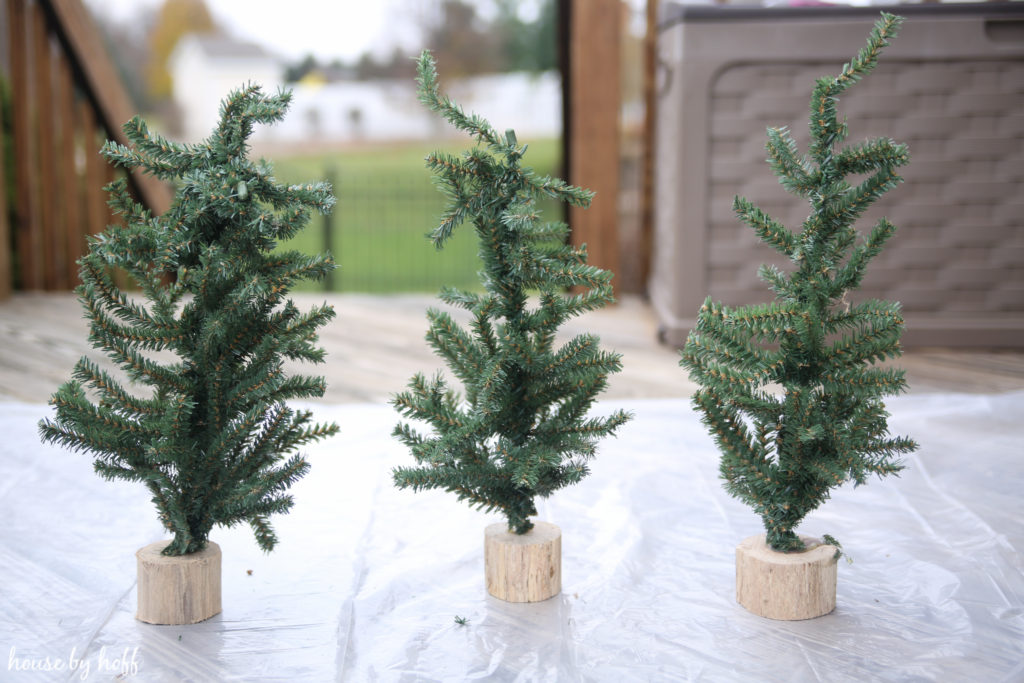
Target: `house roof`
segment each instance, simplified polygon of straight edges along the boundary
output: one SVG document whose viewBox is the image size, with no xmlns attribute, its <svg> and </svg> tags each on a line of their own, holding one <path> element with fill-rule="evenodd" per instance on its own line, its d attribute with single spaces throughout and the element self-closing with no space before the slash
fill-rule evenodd
<svg viewBox="0 0 1024 683">
<path fill-rule="evenodd" d="M 217 58 L 246 59 L 276 59 L 274 55 L 258 44 L 243 42 L 223 34 L 189 34 L 186 39 L 193 41 L 207 56 Z"/>
</svg>

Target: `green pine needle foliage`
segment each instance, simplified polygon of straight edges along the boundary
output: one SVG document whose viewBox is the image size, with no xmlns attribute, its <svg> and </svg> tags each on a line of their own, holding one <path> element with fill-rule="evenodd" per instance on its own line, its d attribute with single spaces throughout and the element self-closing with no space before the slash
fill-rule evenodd
<svg viewBox="0 0 1024 683">
<path fill-rule="evenodd" d="M 433 434 L 424 435 L 402 422 L 393 433 L 409 448 L 419 466 L 395 468 L 394 481 L 399 488 L 448 490 L 477 508 L 504 513 L 511 531 L 522 534 L 534 526 L 528 517 L 536 514 L 534 497 L 545 496 L 586 476 L 598 439 L 611 434 L 630 418 L 621 410 L 606 418 L 587 418 L 587 412 L 613 372 L 620 371 L 620 355 L 600 350 L 597 336 L 583 334 L 557 347 L 555 333 L 565 320 L 613 301 L 610 272 L 586 264 L 586 250 L 566 245 L 568 229 L 564 223 L 540 221 L 536 200 L 545 195 L 581 208 L 589 205 L 593 193 L 549 177 L 539 177 L 521 163 L 527 146 L 518 144 L 513 130 L 499 136 L 485 119 L 468 114 L 439 91 L 433 58 L 425 51 L 418 61 L 419 98 L 424 105 L 476 140 L 477 146 L 458 157 L 435 153 L 425 159 L 450 202 L 431 238 L 440 249 L 458 225 L 470 222 L 479 240 L 484 294 L 445 288 L 439 296 L 445 303 L 466 309 L 473 317 L 467 329 L 440 310 L 430 310 L 427 341 L 464 386 L 464 398 L 448 387 L 444 377 L 415 376 L 406 390 L 391 401 L 401 415 L 430 425 Z M 578 288 L 579 294 L 565 295 L 567 288 Z"/>
<path fill-rule="evenodd" d="M 733 210 L 763 241 L 791 259 L 792 272 L 762 265 L 760 273 L 777 297 L 769 304 L 733 308 L 706 300 L 683 350 L 681 363 L 700 386 L 693 399 L 721 452 L 721 475 L 730 494 L 752 507 L 762 517 L 770 547 L 785 552 L 805 547 L 793 530 L 806 515 L 828 499 L 830 490 L 849 480 L 862 485 L 870 474 L 891 475 L 903 468 L 897 457 L 918 448 L 910 438 L 889 436 L 883 397 L 906 389 L 903 370 L 873 367 L 874 362 L 899 356 L 903 319 L 897 302 L 871 300 L 853 305 L 846 302 L 846 293 L 859 287 L 867 265 L 892 235 L 896 227 L 883 218 L 860 240 L 853 224 L 868 206 L 901 181 L 896 169 L 909 161 L 908 148 L 889 139 L 877 139 L 853 146 L 840 146 L 847 136 L 847 125 L 836 118 L 839 95 L 875 67 L 879 53 L 896 33 L 902 18 L 883 13 L 865 46 L 837 77 L 819 78 L 811 98 L 809 155 L 798 159 L 795 141 L 786 129 L 769 129 L 767 146 L 771 168 L 787 190 L 809 201 L 811 210 L 799 233 L 794 233 L 739 196 Z M 868 176 L 854 186 L 846 180 L 852 173 Z"/>
<path fill-rule="evenodd" d="M 88 253 L 79 261 L 82 284 L 76 289 L 90 324 L 90 343 L 125 371 L 132 383 L 127 387 L 84 356 L 76 365 L 70 378 L 50 399 L 56 415 L 39 423 L 42 440 L 94 455 L 96 473 L 106 478 L 141 482 L 148 488 L 163 524 L 174 537 L 163 554 L 180 555 L 204 549 L 212 526 L 249 522 L 262 549 L 269 552 L 277 541 L 268 517 L 288 511 L 294 502 L 287 491 L 310 467 L 295 448 L 337 432 L 336 424 L 312 424 L 310 412 L 289 408 L 286 400 L 323 396 L 324 378 L 284 374 L 285 359 L 320 363 L 325 354 L 317 345 L 317 329 L 333 318 L 334 310 L 326 304 L 303 314 L 286 296 L 293 282 L 323 277 L 334 265 L 329 257 L 274 250 L 278 242 L 295 234 L 306 224 L 312 211 L 330 212 L 335 200 L 327 183 L 285 187 L 276 182 L 268 165 L 247 159 L 247 141 L 255 124 L 281 120 L 291 99 L 287 93 L 266 97 L 256 85 L 232 93 L 221 105 L 219 124 L 209 139 L 197 145 L 177 144 L 152 133 L 138 116 L 123 127 L 132 147 L 107 142 L 101 152 L 111 163 L 178 183 L 176 196 L 168 212 L 156 217 L 132 198 L 124 178 L 107 186 L 110 205 L 124 219 L 90 240 Z M 144 301 L 121 290 L 110 273 L 115 266 L 129 273 Z"/>
</svg>

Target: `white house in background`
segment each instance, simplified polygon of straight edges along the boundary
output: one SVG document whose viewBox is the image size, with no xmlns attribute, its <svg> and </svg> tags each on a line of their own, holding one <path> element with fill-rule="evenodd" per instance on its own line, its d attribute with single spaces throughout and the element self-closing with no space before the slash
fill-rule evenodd
<svg viewBox="0 0 1024 683">
<path fill-rule="evenodd" d="M 515 130 L 521 142 L 528 142 L 528 138 L 556 137 L 562 134 L 562 95 L 561 76 L 556 70 L 541 73 L 519 72 L 478 76 L 442 85 L 452 97 L 463 106 L 464 110 L 484 116 L 500 134 L 510 127 Z"/>
<path fill-rule="evenodd" d="M 266 130 L 263 139 L 283 142 L 302 141 L 344 142 L 431 139 L 461 135 L 438 116 L 429 112 L 419 103 L 413 80 L 342 81 L 326 84 L 294 84 L 292 105 L 284 121 Z M 448 93 L 467 111 L 485 116 L 501 134 L 509 127 L 515 128 L 520 139 L 558 136 L 561 132 L 561 87 L 558 72 L 547 72 L 542 74 L 512 73 L 474 77 L 446 84 Z"/>
<path fill-rule="evenodd" d="M 418 102 L 414 82 L 410 80 L 340 81 L 331 83 L 301 82 L 290 86 L 294 97 L 284 120 L 272 126 L 258 126 L 251 139 L 256 143 L 341 143 L 367 141 L 435 139 L 459 134 Z M 259 83 L 266 92 L 276 92 L 282 83 L 283 63 L 259 47 L 223 37 L 192 34 L 181 39 L 170 60 L 174 98 L 182 115 L 183 140 L 193 143 L 207 136 L 218 121 L 219 102 L 231 91 L 249 82 Z M 467 111 L 485 116 L 500 133 L 514 127 L 522 142 L 531 138 L 554 137 L 561 133 L 561 85 L 557 71 L 539 74 L 515 73 L 474 77 L 443 84 L 451 96 Z"/>
<path fill-rule="evenodd" d="M 266 93 L 276 93 L 282 84 L 283 63 L 258 45 L 242 43 L 223 35 L 188 34 L 181 39 L 170 57 L 168 66 L 173 82 L 173 97 L 182 117 L 182 139 L 188 142 L 196 142 L 208 136 L 218 122 L 219 104 L 228 93 L 250 83 L 260 84 Z"/>
<path fill-rule="evenodd" d="M 276 142 L 351 142 L 425 138 L 431 134 L 430 121 L 422 115 L 414 89 L 404 82 L 396 80 L 344 81 L 322 84 L 301 82 L 290 85 L 293 95 L 292 104 L 284 120 L 265 131 L 264 140 Z"/>
</svg>

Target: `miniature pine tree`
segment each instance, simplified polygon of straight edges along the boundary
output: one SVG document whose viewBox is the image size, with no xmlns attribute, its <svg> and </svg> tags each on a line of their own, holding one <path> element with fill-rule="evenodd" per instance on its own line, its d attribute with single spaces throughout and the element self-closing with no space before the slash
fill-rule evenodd
<svg viewBox="0 0 1024 683">
<path fill-rule="evenodd" d="M 430 424 L 434 434 L 422 435 L 403 422 L 393 433 L 409 447 L 419 467 L 396 467 L 393 480 L 400 488 L 449 490 L 475 507 L 505 514 L 510 530 L 523 535 L 533 527 L 534 497 L 547 495 L 584 477 L 598 440 L 614 431 L 630 418 L 622 410 L 603 418 L 586 418 L 588 410 L 607 383 L 607 376 L 620 369 L 620 355 L 600 350 L 598 337 L 585 333 L 556 348 L 555 333 L 566 319 L 612 302 L 611 273 L 586 264 L 586 250 L 565 245 L 568 229 L 564 223 L 540 221 L 536 201 L 544 195 L 581 208 L 588 206 L 593 194 L 550 177 L 539 177 L 520 163 L 527 147 L 519 145 L 511 129 L 501 136 L 480 116 L 469 115 L 439 91 L 433 58 L 425 51 L 417 63 L 420 102 L 477 140 L 477 146 L 457 157 L 435 152 L 426 158 L 450 202 L 431 238 L 440 249 L 457 226 L 469 220 L 479 240 L 484 294 L 445 288 L 439 298 L 473 314 L 468 330 L 443 311 L 429 310 L 428 342 L 465 387 L 464 400 L 439 375 L 430 380 L 417 373 L 408 390 L 392 400 L 402 415 Z M 582 292 L 569 296 L 563 292 L 573 286 Z M 534 308 L 528 299 L 531 292 L 539 297 Z"/>
<path fill-rule="evenodd" d="M 163 554 L 180 555 L 204 549 L 212 526 L 249 522 L 262 550 L 271 551 L 277 539 L 267 518 L 292 507 L 287 489 L 308 471 L 308 462 L 293 449 L 336 432 L 336 424 L 312 424 L 310 412 L 287 407 L 288 399 L 323 396 L 324 378 L 284 374 L 284 359 L 321 363 L 325 352 L 316 346 L 318 328 L 335 316 L 327 304 L 302 314 L 286 296 L 294 281 L 324 276 L 334 265 L 329 257 L 274 250 L 278 241 L 295 235 L 308 221 L 311 211 L 329 212 L 335 200 L 325 183 L 286 187 L 276 182 L 268 165 L 247 159 L 247 140 L 255 124 L 281 120 L 291 95 L 264 96 L 258 86 L 247 86 L 222 102 L 219 124 L 209 139 L 197 145 L 176 144 L 151 132 L 138 116 L 123 127 L 134 148 L 107 142 L 101 151 L 109 161 L 127 169 L 138 168 L 179 185 L 172 207 L 161 216 L 154 216 L 131 198 L 124 178 L 107 186 L 110 205 L 124 220 L 90 240 L 89 251 L 79 262 L 82 284 L 76 289 L 90 323 L 90 342 L 124 370 L 133 383 L 127 387 L 84 356 L 76 365 L 71 378 L 50 398 L 57 414 L 39 423 L 43 440 L 94 454 L 96 472 L 106 478 L 141 482 L 148 488 L 163 524 L 174 537 Z M 145 298 L 144 304 L 120 289 L 110 274 L 113 266 L 127 271 Z M 154 359 L 146 352 L 170 352 Z"/>
<path fill-rule="evenodd" d="M 902 180 L 895 170 L 909 161 L 907 148 L 886 138 L 840 148 L 848 129 L 837 117 L 836 103 L 840 94 L 875 67 L 879 53 L 896 33 L 902 19 L 884 12 L 859 54 L 837 76 L 818 79 L 811 101 L 809 157 L 797 158 L 797 146 L 787 129 L 768 129 L 769 164 L 785 189 L 809 201 L 812 210 L 797 235 L 744 199 L 736 197 L 733 210 L 765 242 L 792 260 L 791 273 L 764 264 L 758 273 L 777 296 L 770 304 L 731 308 L 706 300 L 683 350 L 681 363 L 700 386 L 693 399 L 721 452 L 721 473 L 729 493 L 751 506 L 763 519 L 768 545 L 783 552 L 805 547 L 793 528 L 829 497 L 830 489 L 850 480 L 862 485 L 869 474 L 891 475 L 903 468 L 895 457 L 918 447 L 909 438 L 889 436 L 883 397 L 905 390 L 904 371 L 873 366 L 875 361 L 899 356 L 903 322 L 898 302 L 871 300 L 851 305 L 845 295 L 859 286 L 869 261 L 879 253 L 896 228 L 884 218 L 860 241 L 854 223 L 867 207 Z M 845 179 L 853 173 L 868 176 L 854 187 Z M 781 395 L 770 392 L 771 383 L 781 387 Z"/>
</svg>

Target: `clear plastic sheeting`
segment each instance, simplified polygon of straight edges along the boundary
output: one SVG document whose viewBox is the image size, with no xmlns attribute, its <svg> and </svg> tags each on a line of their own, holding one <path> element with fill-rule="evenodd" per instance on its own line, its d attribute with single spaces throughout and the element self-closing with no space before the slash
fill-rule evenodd
<svg viewBox="0 0 1024 683">
<path fill-rule="evenodd" d="M 343 433 L 307 449 L 313 470 L 294 487 L 295 508 L 274 521 L 281 542 L 271 555 L 260 553 L 248 528 L 216 529 L 212 537 L 223 549 L 223 614 L 193 626 L 152 626 L 136 621 L 135 550 L 164 536 L 143 487 L 104 481 L 92 473 L 90 457 L 39 445 L 36 422 L 49 410 L 41 405 L 0 405 L 0 644 L 0 680 L 280 681 L 536 681 L 712 681 L 1024 680 L 1024 393 L 997 396 L 927 395 L 890 400 L 891 428 L 921 443 L 902 476 L 841 489 L 800 527 L 803 534 L 834 534 L 855 561 L 840 562 L 836 612 L 804 622 L 777 622 L 750 615 L 734 599 L 734 546 L 759 530 L 759 519 L 721 489 L 715 448 L 686 399 L 602 404 L 601 412 L 624 406 L 636 418 L 602 446 L 589 478 L 539 504 L 540 516 L 563 529 L 563 592 L 542 604 L 508 604 L 487 596 L 483 583 L 483 529 L 501 518 L 471 509 L 443 492 L 414 493 L 393 488 L 389 469 L 412 458 L 389 434 L 398 416 L 385 405 L 311 406 L 319 419 L 336 419 Z"/>
</svg>

